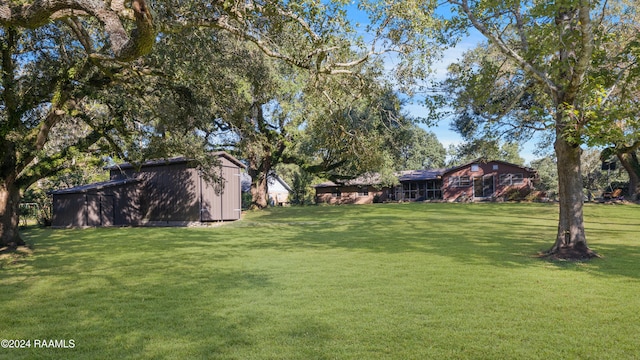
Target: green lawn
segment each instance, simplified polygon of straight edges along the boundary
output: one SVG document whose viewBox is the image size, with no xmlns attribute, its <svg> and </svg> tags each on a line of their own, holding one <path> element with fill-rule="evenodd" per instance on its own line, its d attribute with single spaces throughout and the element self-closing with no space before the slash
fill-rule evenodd
<svg viewBox="0 0 640 360">
<path fill-rule="evenodd" d="M 242 221 L 214 228 L 118 228 L 75 230 L 30 229 L 24 233 L 34 250 L 32 255 L 0 268 L 0 339 L 32 339 L 31 349 L 0 349 L 0 359 L 120 359 L 129 358 L 156 359 L 522 359 L 640 359 L 640 205 L 592 205 L 585 207 L 589 245 L 605 257 L 584 263 L 550 262 L 536 258 L 534 254 L 551 246 L 556 230 L 557 208 L 554 204 L 499 204 L 397 204 L 362 206 L 283 208 L 247 214 Z M 33 339 L 74 339 L 74 349 L 33 348 Z"/>
</svg>

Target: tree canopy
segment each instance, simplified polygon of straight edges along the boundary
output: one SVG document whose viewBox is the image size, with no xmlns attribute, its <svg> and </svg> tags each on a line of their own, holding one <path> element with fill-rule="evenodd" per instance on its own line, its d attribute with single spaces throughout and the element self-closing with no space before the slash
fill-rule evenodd
<svg viewBox="0 0 640 360">
<path fill-rule="evenodd" d="M 634 28 L 636 9 L 635 5 L 624 1 L 604 2 L 574 1 L 553 3 L 535 2 L 492 2 L 461 0 L 450 0 L 453 10 L 452 25 L 466 31 L 470 26 L 480 32 L 488 41 L 488 45 L 468 53 L 460 64 L 452 68 L 451 88 L 462 89 L 456 92 L 458 114 L 457 127 L 471 134 L 507 135 L 516 138 L 528 135 L 530 129 L 551 130 L 555 136 L 554 145 L 557 162 L 560 214 L 556 242 L 547 253 L 550 257 L 569 258 L 588 258 L 596 255 L 587 246 L 583 223 L 582 206 L 581 145 L 601 142 L 604 138 L 597 128 L 612 127 L 612 120 L 597 115 L 603 108 L 603 100 L 619 86 L 619 79 L 636 66 L 635 53 L 629 49 L 636 48 L 637 38 L 624 29 Z"/>
<path fill-rule="evenodd" d="M 359 88 L 373 78 L 361 71 L 391 52 L 398 59 L 394 78 L 399 87 L 407 89 L 426 73 L 430 59 L 438 50 L 439 20 L 433 16 L 433 4 L 420 2 L 381 4 L 377 2 L 360 2 L 357 8 L 371 18 L 363 36 L 347 16 L 345 1 L 316 2 L 303 0 L 280 2 L 242 1 L 163 1 L 39 0 L 15 2 L 0 0 L 0 36 L 2 40 L 1 152 L 0 183 L 0 233 L 2 245 L 20 244 L 17 211 L 21 193 L 37 180 L 66 168 L 74 154 L 91 151 L 118 155 L 136 161 L 177 151 L 196 153 L 207 145 L 204 140 L 219 137 L 230 130 L 249 138 L 245 122 L 265 114 L 265 109 L 284 94 L 270 75 L 260 79 L 261 74 L 277 73 L 281 80 L 293 73 L 281 70 L 282 63 L 305 72 L 304 78 L 317 95 L 327 96 L 331 77 L 338 76 Z M 211 70 L 244 51 L 258 61 L 245 70 L 257 70 L 249 81 Z M 58 142 L 51 141 L 55 129 L 62 129 L 73 125 L 74 132 L 63 132 Z M 274 128 L 260 135 L 279 133 Z M 278 60 L 275 65 L 259 57 Z M 299 96 L 300 92 L 291 91 L 288 96 Z M 245 120 L 242 127 L 233 118 Z M 408 16 L 417 9 L 419 16 Z M 158 51 L 150 52 L 155 44 Z M 261 90 L 259 84 L 268 86 Z"/>
</svg>

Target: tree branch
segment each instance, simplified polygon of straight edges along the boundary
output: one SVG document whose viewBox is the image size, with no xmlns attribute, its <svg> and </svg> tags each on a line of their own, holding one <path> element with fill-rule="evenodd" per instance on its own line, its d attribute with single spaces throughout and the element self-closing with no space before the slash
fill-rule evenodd
<svg viewBox="0 0 640 360">
<path fill-rule="evenodd" d="M 47 24 L 52 19 L 59 19 L 75 16 L 91 16 L 96 18 L 102 23 L 111 43 L 111 49 L 117 61 L 130 61 L 149 52 L 155 40 L 155 35 L 152 16 L 145 0 L 131 0 L 131 10 L 137 26 L 127 35 L 121 17 L 127 18 L 122 0 L 112 2 L 112 8 L 107 8 L 107 2 L 100 0 L 36 0 L 21 5 L 9 0 L 0 0 L 0 25 L 7 27 L 37 28 Z"/>
<path fill-rule="evenodd" d="M 584 77 L 591 63 L 594 48 L 593 37 L 594 35 L 590 15 L 590 0 L 581 0 L 578 11 L 579 22 L 581 30 L 581 51 L 579 56 L 569 84 L 569 87 L 566 92 L 572 98 L 579 90 L 579 88 L 583 82 Z"/>
<path fill-rule="evenodd" d="M 506 55 L 513 59 L 536 79 L 543 84 L 554 98 L 557 98 L 558 90 L 558 86 L 543 72 L 538 69 L 505 43 L 503 40 L 491 31 L 475 16 L 470 8 L 467 0 L 450 0 L 451 3 L 459 6 L 476 29 L 496 45 Z"/>
<path fill-rule="evenodd" d="M 37 181 L 45 177 L 51 176 L 67 167 L 66 161 L 72 151 L 79 150 L 82 152 L 86 152 L 89 148 L 103 137 L 103 129 L 93 131 L 83 138 L 79 139 L 72 145 L 68 146 L 57 153 L 52 155 L 39 158 L 37 163 L 31 166 L 25 171 L 21 172 L 18 177 L 16 183 L 20 188 L 25 189 Z"/>
</svg>

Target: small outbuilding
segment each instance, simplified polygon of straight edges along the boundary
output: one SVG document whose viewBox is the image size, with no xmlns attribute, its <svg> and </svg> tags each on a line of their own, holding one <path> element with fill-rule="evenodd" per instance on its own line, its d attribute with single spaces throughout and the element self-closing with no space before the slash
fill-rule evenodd
<svg viewBox="0 0 640 360">
<path fill-rule="evenodd" d="M 182 157 L 163 160 L 156 160 L 137 165 L 127 163 L 109 167 L 111 180 L 52 192 L 53 200 L 53 211 L 52 226 L 59 227 L 184 225 L 217 221 L 231 221 L 241 219 L 241 191 L 240 182 L 241 170 L 246 166 L 225 151 L 211 154 L 219 159 L 219 165 L 215 170 L 220 179 L 219 183 L 210 183 L 192 160 Z"/>
</svg>

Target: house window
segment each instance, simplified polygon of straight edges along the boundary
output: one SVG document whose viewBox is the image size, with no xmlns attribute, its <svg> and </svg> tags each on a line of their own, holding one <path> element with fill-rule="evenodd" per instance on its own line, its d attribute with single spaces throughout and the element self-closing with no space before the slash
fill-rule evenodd
<svg viewBox="0 0 640 360">
<path fill-rule="evenodd" d="M 369 187 L 361 187 L 363 188 L 359 188 L 358 195 L 360 197 L 364 197 L 369 195 L 368 188 Z"/>
<path fill-rule="evenodd" d="M 501 185 L 513 185 L 522 184 L 524 180 L 523 179 L 523 175 L 522 173 L 518 173 L 516 174 L 502 174 L 499 176 L 499 180 Z"/>
<path fill-rule="evenodd" d="M 500 167 L 496 164 L 494 164 L 492 168 L 494 171 L 498 170 L 499 168 Z"/>
<path fill-rule="evenodd" d="M 339 189 L 335 189 L 333 193 L 332 191 L 332 197 L 335 198 L 341 198 L 341 190 Z"/>
<path fill-rule="evenodd" d="M 471 171 L 474 172 L 478 172 L 480 169 L 478 164 L 472 164 L 471 167 Z"/>
<path fill-rule="evenodd" d="M 522 184 L 524 180 L 523 179 L 523 174 L 521 173 L 517 173 L 519 174 L 512 174 L 512 184 Z"/>
<path fill-rule="evenodd" d="M 449 185 L 453 187 L 466 187 L 470 186 L 471 183 L 470 176 L 451 176 L 449 180 Z"/>
</svg>

